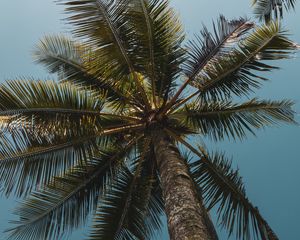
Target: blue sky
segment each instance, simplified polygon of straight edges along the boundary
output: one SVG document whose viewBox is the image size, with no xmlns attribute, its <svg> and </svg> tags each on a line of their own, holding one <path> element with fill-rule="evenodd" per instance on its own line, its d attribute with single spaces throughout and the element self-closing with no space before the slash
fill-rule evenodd
<svg viewBox="0 0 300 240">
<path fill-rule="evenodd" d="M 300 193 L 299 189 L 300 177 L 299 171 L 300 167 L 299 149 L 300 145 L 300 126 L 277 126 L 258 131 L 256 137 L 249 135 L 248 139 L 241 142 L 227 141 L 215 143 L 204 139 L 210 149 L 225 150 L 228 156 L 232 156 L 234 165 L 239 168 L 246 186 L 247 193 L 252 202 L 257 206 L 281 239 L 288 240 L 300 239 L 298 227 L 300 211 Z M 66 32 L 68 28 L 61 19 L 64 18 L 62 6 L 57 6 L 52 0 L 28 0 L 24 1 L 10 0 L 2 0 L 0 7 L 0 82 L 9 79 L 14 79 L 18 77 L 32 77 L 44 79 L 51 77 L 45 70 L 33 63 L 30 52 L 41 37 L 47 34 Z M 228 18 L 243 16 L 253 17 L 251 13 L 251 0 L 200 0 L 171 0 L 171 3 L 179 14 L 185 27 L 188 37 L 191 37 L 201 29 L 202 23 L 209 25 L 221 12 Z M 255 97 L 280 100 L 286 98 L 295 100 L 295 110 L 298 114 L 296 118 L 299 123 L 300 101 L 300 85 L 299 72 L 300 63 L 299 54 L 294 59 L 274 63 L 282 68 L 267 75 L 272 80 L 265 83 L 263 87 L 251 97 Z M 2 231 L 9 227 L 8 220 L 12 218 L 11 212 L 16 200 L 12 198 L 7 199 L 3 196 L 0 200 L 0 239 L 6 238 Z M 296 11 L 298 15 L 292 11 L 285 19 L 283 24 L 289 31 L 293 40 L 300 42 L 300 29 L 299 24 L 300 4 L 298 4 Z M 83 238 L 87 231 L 80 229 L 70 239 L 78 240 Z M 226 233 L 220 232 L 220 239 L 226 239 Z M 167 239 L 165 231 L 160 239 Z"/>
</svg>

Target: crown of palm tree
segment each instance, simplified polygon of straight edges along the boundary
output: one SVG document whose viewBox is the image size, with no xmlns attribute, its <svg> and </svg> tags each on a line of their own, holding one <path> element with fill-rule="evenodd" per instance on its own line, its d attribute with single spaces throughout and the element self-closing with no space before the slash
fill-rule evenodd
<svg viewBox="0 0 300 240">
<path fill-rule="evenodd" d="M 91 213 L 95 214 L 90 239 L 149 239 L 161 225 L 160 217 L 164 210 L 153 137 L 157 131 L 164 131 L 176 143 L 185 147 L 200 160 L 186 161 L 208 209 L 217 207 L 220 222 L 231 234 L 235 232 L 239 238 L 248 239 L 256 236 L 269 240 L 278 238 L 256 208 L 246 196 L 244 186 L 237 170 L 231 170 L 231 164 L 224 155 L 216 153 L 210 154 L 201 146 L 189 143 L 187 137 L 194 135 L 208 136 L 215 140 L 227 138 L 242 138 L 260 128 L 282 122 L 293 123 L 292 101 L 269 101 L 253 99 L 241 104 L 232 102 L 237 97 L 246 96 L 267 80 L 262 73 L 277 68 L 266 63 L 267 61 L 288 58 L 297 46 L 289 40 L 277 21 L 258 26 L 244 18 L 230 21 L 221 16 L 213 27 L 213 34 L 205 27 L 196 38 L 185 45 L 182 26 L 167 1 L 157 0 L 92 0 L 72 1 L 63 1 L 69 14 L 68 21 L 74 25 L 73 34 L 78 42 L 63 36 L 47 36 L 37 45 L 34 55 L 36 61 L 48 68 L 49 72 L 58 74 L 59 81 L 20 80 L 8 81 L 0 87 L 0 179 L 2 189 L 6 195 L 14 194 L 20 197 L 29 196 L 16 210 L 19 219 L 10 231 L 10 239 L 57 239 L 85 223 Z M 269 18 L 272 8 L 281 12 L 280 3 L 292 8 L 294 1 L 262 1 L 256 1 L 258 14 Z"/>
</svg>

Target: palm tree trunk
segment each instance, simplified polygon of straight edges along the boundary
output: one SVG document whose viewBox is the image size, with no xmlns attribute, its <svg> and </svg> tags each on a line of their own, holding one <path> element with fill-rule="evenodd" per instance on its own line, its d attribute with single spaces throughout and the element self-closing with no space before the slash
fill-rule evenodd
<svg viewBox="0 0 300 240">
<path fill-rule="evenodd" d="M 162 131 L 155 133 L 153 137 L 154 143 L 154 149 L 158 166 L 162 186 L 163 194 L 168 222 L 168 227 L 170 238 L 172 240 L 217 240 L 218 238 L 213 225 L 207 212 L 196 190 L 194 182 L 191 178 L 187 165 L 179 153 L 178 149 L 167 135 Z"/>
</svg>

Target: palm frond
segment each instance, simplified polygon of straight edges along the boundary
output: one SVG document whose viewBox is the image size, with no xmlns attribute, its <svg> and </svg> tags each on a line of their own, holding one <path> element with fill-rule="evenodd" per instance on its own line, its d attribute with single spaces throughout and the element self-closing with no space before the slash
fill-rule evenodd
<svg viewBox="0 0 300 240">
<path fill-rule="evenodd" d="M 41 135 L 50 134 L 54 132 L 58 135 L 59 131 L 64 136 L 66 131 L 71 131 L 75 132 L 81 128 L 91 128 L 100 130 L 102 128 L 114 125 L 114 126 L 138 121 L 136 118 L 114 114 L 113 111 L 109 114 L 102 111 L 105 106 L 106 99 L 104 94 L 100 96 L 98 92 L 92 91 L 75 86 L 70 83 L 57 83 L 53 81 L 15 80 L 17 81 L 10 81 L 0 86 L 0 116 L 7 117 L 0 126 L 2 131 L 13 131 L 13 129 L 21 129 L 26 130 L 26 128 L 39 132 Z"/>
<path fill-rule="evenodd" d="M 72 142 L 66 143 L 60 143 L 56 141 L 52 144 L 45 140 L 39 143 L 26 141 L 22 142 L 18 139 L 17 143 L 7 138 L 1 137 L 0 161 L 1 185 L 1 192 L 7 195 L 13 194 L 19 197 L 25 195 L 35 189 L 39 189 L 41 185 L 50 181 L 51 177 L 61 172 L 65 172 L 68 168 L 74 165 L 79 161 L 79 157 L 87 151 L 95 150 L 91 144 L 86 144 L 82 146 L 74 146 Z"/>
<path fill-rule="evenodd" d="M 150 139 L 147 137 L 137 144 L 138 157 L 131 162 L 131 165 L 124 169 L 115 180 L 109 191 L 99 198 L 99 204 L 90 235 L 91 239 L 149 239 L 161 226 L 160 218 L 163 207 L 160 188 L 158 182 L 155 165 L 153 148 L 150 144 Z"/>
<path fill-rule="evenodd" d="M 181 45 L 184 38 L 182 27 L 178 19 L 178 17 L 170 6 L 169 1 L 155 0 L 146 1 L 144 0 L 134 0 L 128 14 L 131 19 L 129 23 L 132 24 L 140 46 L 137 52 L 143 65 L 143 72 L 150 80 L 152 91 L 152 93 L 160 98 L 166 100 L 176 85 L 176 80 L 181 69 L 180 66 L 184 59 L 185 52 L 182 48 Z"/>
<path fill-rule="evenodd" d="M 145 226 L 147 230 L 147 238 L 153 238 L 157 232 L 157 231 L 161 230 L 162 224 L 161 218 L 164 214 L 164 203 L 162 195 L 162 191 L 158 174 L 157 169 L 155 155 L 152 143 L 151 145 L 148 145 L 148 149 L 145 155 L 145 159 L 143 163 L 140 176 L 141 180 L 138 181 L 143 182 L 150 187 L 146 189 L 143 193 L 144 197 L 143 196 L 143 201 L 145 212 L 144 218 Z"/>
<path fill-rule="evenodd" d="M 118 134 L 105 134 L 105 132 L 101 132 L 97 134 L 94 132 L 87 131 L 83 134 L 70 135 L 62 136 L 56 135 L 49 138 L 41 136 L 37 139 L 32 136 L 27 136 L 16 134 L 12 136 L 4 135 L 0 137 L 1 148 L 0 146 L 0 176 L 2 191 L 7 195 L 14 194 L 18 196 L 23 196 L 35 189 L 39 189 L 41 185 L 49 183 L 53 176 L 63 173 L 69 168 L 98 153 L 101 146 L 106 146 L 112 142 L 120 139 Z"/>
<path fill-rule="evenodd" d="M 0 129 L 3 133 L 3 130 L 8 128 L 8 126 L 11 121 L 11 116 L 0 116 Z"/>
<path fill-rule="evenodd" d="M 57 73 L 60 80 L 64 82 L 66 81 L 95 90 L 102 94 L 105 93 L 108 100 L 114 101 L 118 101 L 124 105 L 130 101 L 128 98 L 128 94 L 118 87 L 116 83 L 108 79 L 104 79 L 100 76 L 96 76 L 90 69 L 90 65 L 92 61 L 96 61 L 93 55 L 94 49 L 85 44 L 77 42 L 65 36 L 45 36 L 39 43 L 34 50 L 33 55 L 36 62 L 43 65 L 48 69 L 50 73 Z"/>
<path fill-rule="evenodd" d="M 253 32 L 238 44 L 238 48 L 229 52 L 229 53 L 215 61 L 215 64 L 203 69 L 198 75 L 194 82 L 194 86 L 199 87 L 200 98 L 205 99 L 222 99 L 230 97 L 232 93 L 238 96 L 245 95 L 252 91 L 253 88 L 260 88 L 260 80 L 267 80 L 266 78 L 254 72 L 260 72 L 269 71 L 276 68 L 276 67 L 266 64 L 264 60 L 276 60 L 289 58 L 291 53 L 297 48 L 297 45 L 288 39 L 285 32 L 280 28 L 279 23 L 272 22 L 267 25 L 255 28 Z"/>
<path fill-rule="evenodd" d="M 67 83 L 59 84 L 53 81 L 16 80 L 14 81 L 9 81 L 0 86 L 0 116 L 15 116 L 10 119 L 10 122 L 17 121 L 26 121 L 27 118 L 29 122 L 42 122 L 46 125 L 57 124 L 63 125 L 65 122 L 70 128 L 73 123 L 77 128 L 81 121 L 88 121 L 99 122 L 100 118 L 100 112 L 103 108 L 104 100 L 104 96 L 99 95 L 92 91 L 84 90 Z"/>
<path fill-rule="evenodd" d="M 183 71 L 186 77 L 185 82 L 181 86 L 173 97 L 168 103 L 164 111 L 177 107 L 177 100 L 188 85 L 197 87 L 197 84 L 194 83 L 197 76 L 203 74 L 203 69 L 207 69 L 214 68 L 214 65 L 218 64 L 219 59 L 228 54 L 228 52 L 232 51 L 237 44 L 241 39 L 244 34 L 253 28 L 254 24 L 248 21 L 244 18 L 229 21 L 225 19 L 225 17 L 221 15 L 218 20 L 217 23 L 213 23 L 214 34 L 208 31 L 208 29 L 204 26 L 203 30 L 200 32 L 200 36 L 196 34 L 196 39 L 189 42 L 187 49 L 188 55 L 187 59 L 183 65 Z M 181 100 L 178 102 L 183 102 L 187 101 L 191 97 L 193 97 L 199 93 L 200 91 L 193 94 L 189 97 Z"/>
<path fill-rule="evenodd" d="M 235 230 L 236 236 L 240 239 L 254 239 L 259 236 L 264 240 L 278 240 L 278 238 L 261 215 L 257 207 L 253 206 L 246 195 L 244 185 L 238 171 L 231 168 L 231 162 L 222 154 L 217 153 L 211 156 L 210 156 L 203 152 L 202 158 L 199 160 L 194 162 L 190 165 L 193 176 L 196 182 L 202 191 L 202 195 L 209 210 L 210 209 L 217 206 L 218 219 L 222 226 L 227 229 L 230 236 Z"/>
<path fill-rule="evenodd" d="M 90 239 L 145 239 L 148 233 L 144 221 L 145 212 L 144 193 L 148 192 L 150 187 L 151 181 L 138 181 L 142 179 L 135 178 L 133 174 L 128 169 L 122 171 L 108 193 L 105 194 L 104 198 L 99 200 L 99 204 L 94 221 L 93 229 L 90 235 Z"/>
<path fill-rule="evenodd" d="M 262 20 L 263 19 L 267 22 L 271 20 L 274 16 L 275 19 L 282 18 L 283 16 L 283 9 L 285 8 L 286 11 L 288 11 L 295 8 L 296 0 L 253 0 L 254 10 L 255 15 L 258 17 Z"/>
<path fill-rule="evenodd" d="M 61 1 L 66 7 L 66 12 L 72 15 L 67 18 L 67 20 L 76 27 L 73 32 L 76 37 L 85 38 L 90 45 L 95 46 L 96 49 L 107 50 L 107 62 L 103 62 L 104 65 L 108 65 L 110 60 L 111 64 L 109 65 L 111 72 L 119 72 L 112 78 L 119 79 L 115 76 L 120 76 L 129 74 L 129 66 L 132 67 L 129 55 L 130 46 L 128 41 L 129 29 L 125 26 L 124 26 L 127 20 L 124 17 L 124 13 L 126 9 L 126 1 L 108 1 L 87 0 L 83 1 Z M 112 64 L 114 60 L 116 64 Z"/>
<path fill-rule="evenodd" d="M 136 74 L 139 70 L 139 61 L 135 58 L 136 42 L 132 34 L 133 30 L 128 23 L 129 19 L 125 16 L 128 9 L 128 0 L 109 1 L 99 0 L 71 1 L 63 0 L 62 1 L 66 6 L 66 12 L 72 15 L 67 20 L 76 27 L 73 32 L 76 37 L 82 38 L 90 45 L 95 46 L 95 54 L 97 57 L 91 67 L 98 76 L 104 76 L 104 79 L 112 79 L 115 81 L 122 81 L 129 82 L 128 76 L 133 76 L 133 80 L 135 84 L 135 91 L 142 102 L 149 108 L 149 104 L 145 90 L 142 85 Z"/>
<path fill-rule="evenodd" d="M 196 103 L 188 105 L 169 116 L 175 118 L 188 127 L 197 131 L 201 134 L 207 135 L 216 140 L 224 139 L 225 137 L 242 138 L 246 136 L 247 131 L 254 134 L 254 130 L 264 127 L 268 125 L 273 125 L 281 122 L 294 123 L 294 113 L 291 108 L 293 103 L 287 100 L 281 101 L 259 101 L 255 99 L 239 105 L 227 101 L 207 103 Z"/>
<path fill-rule="evenodd" d="M 160 185 L 159 184 L 158 176 L 155 177 L 157 178 L 152 179 L 154 178 L 149 179 L 151 182 L 151 189 L 149 188 L 147 193 L 145 190 L 144 194 L 148 194 L 148 198 L 144 201 L 144 205 L 143 209 L 145 209 L 144 218 L 144 223 L 147 233 L 147 235 L 149 239 L 154 237 L 158 232 L 159 231 L 161 231 L 163 224 L 162 220 L 162 216 L 164 216 L 164 203 L 162 195 L 162 190 Z"/>
<path fill-rule="evenodd" d="M 51 113 L 58 108 L 57 112 L 61 112 L 72 113 L 80 113 L 81 109 L 85 113 L 96 113 L 103 109 L 102 108 L 104 103 L 103 97 L 101 100 L 101 95 L 92 91 L 84 90 L 67 83 L 60 84 L 53 81 L 18 80 L 8 81 L 4 84 L 1 84 L 0 93 L 0 100 L 1 114 L 2 116 L 9 115 L 13 115 L 28 111 L 29 108 L 45 109 L 46 112 L 48 108 Z M 53 108 L 53 110 L 49 109 Z"/>
<path fill-rule="evenodd" d="M 132 26 L 137 36 L 137 41 L 139 45 L 139 49 L 137 52 L 141 57 L 139 61 L 143 61 L 144 69 L 147 69 L 145 73 L 149 77 L 152 88 L 152 96 L 153 102 L 156 106 L 155 86 L 154 82 L 156 77 L 154 67 L 155 69 L 154 56 L 154 43 L 153 36 L 154 38 L 153 29 L 153 23 L 152 19 L 150 15 L 151 9 L 153 7 L 149 1 L 141 0 L 132 1 L 129 5 L 128 16 L 130 19 L 130 23 L 134 26 Z"/>
<path fill-rule="evenodd" d="M 156 179 L 151 190 L 150 198 L 149 198 L 146 209 L 145 218 L 144 216 L 145 225 L 147 229 L 148 235 L 153 238 L 158 231 L 161 231 L 163 225 L 162 218 L 165 214 L 163 197 L 162 196 L 162 190 L 160 186 L 159 185 L 158 179 Z"/>
<path fill-rule="evenodd" d="M 36 188 L 41 184 L 47 184 L 50 180 L 52 176 L 65 172 L 69 167 L 73 166 L 83 159 L 87 159 L 99 151 L 99 147 L 105 146 L 115 140 L 120 141 L 125 140 L 124 136 L 131 136 L 138 135 L 138 131 L 133 133 L 130 131 L 139 129 L 143 126 L 140 124 L 118 125 L 114 125 L 110 123 L 110 128 L 98 129 L 89 125 L 83 125 L 75 131 L 70 130 L 61 132 L 57 130 L 58 126 L 53 132 L 43 129 L 43 135 L 40 131 L 34 132 L 26 130 L 14 131 L 11 135 L 7 134 L 0 135 L 0 168 L 2 184 L 2 190 L 7 194 L 14 193 L 18 195 L 22 195 L 27 193 Z"/>
<path fill-rule="evenodd" d="M 214 33 L 209 32 L 209 30 L 204 26 L 199 36 L 196 34 L 195 40 L 189 41 L 188 48 L 188 53 L 189 57 L 184 66 L 184 71 L 188 79 L 191 81 L 200 73 L 203 68 L 210 68 L 206 65 L 213 65 L 217 61 L 219 56 L 228 53 L 238 41 L 240 41 L 243 35 L 247 32 L 254 27 L 254 23 L 250 22 L 245 18 L 236 19 L 229 21 L 222 15 L 221 15 L 216 23 L 213 23 L 213 27 Z"/>
<path fill-rule="evenodd" d="M 72 168 L 66 173 L 53 179 L 51 183 L 43 187 L 41 191 L 35 192 L 26 200 L 22 204 L 15 212 L 21 219 L 15 222 L 18 226 L 10 230 L 10 239 L 57 239 L 69 234 L 71 230 L 80 226 L 86 222 L 88 215 L 91 211 L 96 209 L 98 198 L 101 193 L 101 190 L 105 189 L 111 180 L 117 173 L 123 164 L 126 158 L 129 154 L 135 142 L 134 140 L 124 146 L 115 146 L 107 147 L 85 164 L 78 165 Z"/>
</svg>

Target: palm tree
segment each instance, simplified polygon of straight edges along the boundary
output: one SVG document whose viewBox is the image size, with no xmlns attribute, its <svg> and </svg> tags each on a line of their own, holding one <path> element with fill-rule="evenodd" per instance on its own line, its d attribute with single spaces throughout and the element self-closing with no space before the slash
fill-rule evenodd
<svg viewBox="0 0 300 240">
<path fill-rule="evenodd" d="M 63 36 L 47 36 L 37 45 L 34 55 L 36 61 L 58 75 L 59 81 L 49 81 L 19 79 L 2 84 L 0 90 L 0 177 L 2 192 L 25 198 L 15 212 L 19 217 L 10 231 L 9 239 L 60 239 L 66 234 L 85 223 L 92 213 L 94 218 L 89 239 L 149 239 L 161 225 L 161 215 L 166 212 L 170 239 L 218 239 L 208 213 L 211 208 L 218 207 L 219 221 L 231 234 L 235 232 L 238 238 L 249 239 L 255 237 L 270 240 L 278 239 L 257 208 L 248 199 L 238 171 L 231 168 L 231 164 L 222 153 L 211 153 L 187 138 L 191 136 L 208 136 L 215 140 L 230 138 L 242 139 L 259 128 L 281 122 L 294 123 L 291 100 L 271 101 L 253 99 L 241 104 L 232 102 L 237 97 L 246 96 L 265 80 L 261 73 L 275 69 L 265 61 L 288 58 L 298 46 L 287 38 L 279 23 L 271 21 L 259 26 L 243 18 L 230 21 L 221 16 L 214 25 L 214 34 L 204 28 L 198 36 L 183 47 L 184 35 L 178 19 L 167 1 L 159 0 L 65 0 L 66 10 L 70 15 L 67 20 L 74 26 L 73 34 L 78 42 Z M 183 147 L 193 154 L 193 160 L 187 159 L 182 152 Z"/>
</svg>

